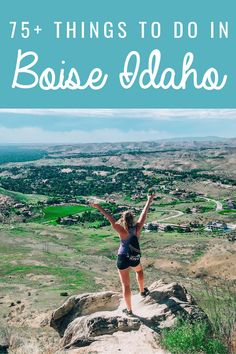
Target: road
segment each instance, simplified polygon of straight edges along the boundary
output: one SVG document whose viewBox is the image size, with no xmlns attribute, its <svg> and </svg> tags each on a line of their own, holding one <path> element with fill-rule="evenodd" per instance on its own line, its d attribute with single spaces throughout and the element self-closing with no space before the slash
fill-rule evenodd
<svg viewBox="0 0 236 354">
<path fill-rule="evenodd" d="M 169 216 L 159 219 L 158 222 L 162 222 L 170 220 L 181 216 L 185 213 L 179 210 L 163 210 L 162 208 L 161 212 L 173 212 L 176 214 L 174 215 Z M 216 205 L 216 211 L 220 211 L 223 210 L 223 206 L 221 202 L 214 199 L 205 197 L 200 197 L 203 199 L 207 201 L 211 201 L 215 203 Z M 105 200 L 100 198 L 94 197 L 90 197 L 89 199 L 91 200 L 92 198 L 92 201 L 97 203 L 101 202 L 105 202 Z"/>
<path fill-rule="evenodd" d="M 169 212 L 175 212 L 176 214 L 171 216 L 165 217 L 159 220 L 159 222 L 167 221 L 168 220 L 184 215 L 184 212 L 177 210 L 162 210 L 160 211 Z M 210 198 L 205 197 L 201 197 L 207 201 L 211 201 L 215 203 L 216 205 L 216 211 L 220 211 L 223 210 L 223 206 L 221 202 Z"/>
<path fill-rule="evenodd" d="M 177 214 L 166 217 L 165 217 L 157 221 L 160 222 L 166 221 L 183 215 L 184 215 L 184 212 L 177 210 L 162 210 L 160 211 L 167 212 L 174 212 Z M 211 201 L 215 203 L 216 205 L 216 211 L 220 211 L 223 210 L 223 206 L 221 202 L 213 199 L 212 198 L 202 197 L 203 199 L 207 201 Z M 236 225 L 232 225 L 233 227 Z"/>
<path fill-rule="evenodd" d="M 177 210 L 159 210 L 165 212 L 171 212 L 169 211 L 174 212 L 177 214 L 166 217 L 163 218 L 158 220 L 158 222 L 161 222 L 169 220 L 183 215 L 185 214 L 181 211 Z"/>
<path fill-rule="evenodd" d="M 204 197 L 200 197 L 208 201 L 211 201 L 215 203 L 216 205 L 216 211 L 220 211 L 223 210 L 223 206 L 221 202 L 210 198 Z"/>
</svg>

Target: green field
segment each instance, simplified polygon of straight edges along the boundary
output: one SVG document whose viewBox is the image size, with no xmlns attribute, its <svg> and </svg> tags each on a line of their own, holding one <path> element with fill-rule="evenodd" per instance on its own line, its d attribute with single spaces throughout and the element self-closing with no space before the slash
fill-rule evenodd
<svg viewBox="0 0 236 354">
<path fill-rule="evenodd" d="M 224 215 L 225 214 L 236 213 L 236 210 L 223 210 L 219 212 L 219 214 Z"/>
<path fill-rule="evenodd" d="M 49 206 L 43 209 L 44 216 L 43 217 L 41 220 L 42 221 L 54 221 L 60 217 L 65 217 L 67 216 L 76 214 L 87 211 L 92 209 L 91 207 L 82 205 L 61 205 L 57 206 Z"/>
<path fill-rule="evenodd" d="M 0 262 L 0 286 L 11 286 L 14 292 L 19 284 L 22 292 L 31 287 L 39 290 L 40 296 L 44 296 L 40 289 L 50 293 L 54 302 L 60 303 L 59 291 L 70 291 L 71 294 L 100 288 L 100 285 L 114 289 L 120 286 L 119 278 L 116 272 L 116 256 L 119 245 L 119 237 L 109 225 L 98 230 L 77 225 L 67 227 L 59 225 L 38 223 L 30 223 L 26 224 L 16 224 L 10 229 L 2 224 L 0 228 L 1 239 Z M 211 244 L 215 242 L 214 239 L 194 233 L 179 234 L 175 232 L 169 233 L 151 232 L 147 233 L 143 232 L 140 241 L 145 269 L 145 274 L 147 285 L 163 276 L 170 281 L 181 279 L 187 286 L 186 276 L 189 275 L 187 265 L 201 257 Z M 49 213 L 52 217 L 58 216 L 58 210 L 62 212 L 59 207 L 54 210 L 53 215 Z M 134 280 L 134 274 L 132 274 L 132 282 L 136 290 L 136 284 Z M 95 277 L 100 278 L 100 283 L 95 283 Z M 189 282 L 194 284 L 197 279 L 192 278 Z M 53 282 L 47 280 L 50 275 Z M 165 269 L 163 262 L 168 262 Z M 72 210 L 67 207 L 67 212 Z M 73 211 L 82 210 L 77 208 Z M 51 207 L 47 208 L 52 211 Z"/>
<path fill-rule="evenodd" d="M 80 271 L 76 269 L 68 269 L 67 267 L 49 266 L 22 265 L 16 265 L 6 264 L 1 268 L 0 273 L 1 277 L 1 281 L 5 282 L 9 275 L 14 275 L 14 277 L 18 277 L 21 281 L 22 284 L 28 285 L 30 284 L 29 280 L 27 283 L 27 274 L 42 275 L 53 275 L 59 282 L 63 283 L 62 290 L 64 286 L 68 290 L 76 291 L 79 287 L 84 286 L 90 280 L 86 276 L 86 272 Z M 61 285 L 58 285 L 59 290 Z M 54 288 L 54 290 L 58 288 Z"/>
<path fill-rule="evenodd" d="M 47 196 L 35 194 L 24 194 L 19 192 L 9 191 L 5 189 L 0 187 L 0 194 L 5 195 L 9 197 L 14 199 L 15 201 L 29 203 L 35 204 L 39 201 L 45 201 L 49 198 Z"/>
</svg>

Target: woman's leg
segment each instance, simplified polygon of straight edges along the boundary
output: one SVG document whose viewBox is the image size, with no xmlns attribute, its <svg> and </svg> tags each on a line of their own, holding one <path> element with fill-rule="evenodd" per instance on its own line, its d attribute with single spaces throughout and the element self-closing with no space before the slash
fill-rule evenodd
<svg viewBox="0 0 236 354">
<path fill-rule="evenodd" d="M 119 274 L 121 283 L 122 285 L 124 301 L 125 301 L 126 305 L 128 311 L 132 310 L 131 301 L 131 296 L 130 281 L 129 268 L 122 270 L 118 269 Z"/>
<path fill-rule="evenodd" d="M 136 273 L 136 280 L 137 280 L 140 291 L 141 292 L 145 291 L 144 290 L 144 278 L 143 269 L 141 264 L 137 265 L 139 266 L 133 267 L 132 268 Z"/>
</svg>

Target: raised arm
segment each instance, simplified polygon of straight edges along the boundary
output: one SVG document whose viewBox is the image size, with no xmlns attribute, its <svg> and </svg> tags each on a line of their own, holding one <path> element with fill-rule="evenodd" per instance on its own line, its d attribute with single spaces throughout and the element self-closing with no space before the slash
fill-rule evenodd
<svg viewBox="0 0 236 354">
<path fill-rule="evenodd" d="M 137 229 L 138 233 L 140 233 L 142 228 L 143 228 L 147 215 L 147 213 L 152 202 L 152 201 L 155 197 L 155 196 L 153 193 L 152 195 L 148 195 L 148 198 L 146 203 L 141 213 L 137 222 Z"/>
<path fill-rule="evenodd" d="M 90 205 L 100 211 L 104 216 L 111 224 L 111 225 L 115 231 L 117 231 L 119 233 L 124 233 L 124 229 L 121 225 L 117 224 L 117 223 L 113 216 L 111 215 L 107 212 L 98 204 L 91 203 Z"/>
</svg>

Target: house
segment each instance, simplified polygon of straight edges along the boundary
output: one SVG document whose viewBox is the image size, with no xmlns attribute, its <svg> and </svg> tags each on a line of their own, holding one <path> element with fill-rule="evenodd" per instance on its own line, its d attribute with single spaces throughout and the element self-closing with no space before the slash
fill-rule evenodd
<svg viewBox="0 0 236 354">
<path fill-rule="evenodd" d="M 231 200 L 228 200 L 226 201 L 227 209 L 234 210 L 236 209 L 236 203 L 235 202 Z"/>
<path fill-rule="evenodd" d="M 190 232 L 192 231 L 189 225 L 187 224 L 179 224 L 181 225 L 176 225 L 174 226 L 174 230 L 176 230 L 180 232 Z"/>
<path fill-rule="evenodd" d="M 191 228 L 197 229 L 202 227 L 204 226 L 197 221 L 192 221 L 194 222 L 190 222 L 189 225 Z"/>
<path fill-rule="evenodd" d="M 56 221 L 59 223 L 65 225 L 72 225 L 76 223 L 77 223 L 78 219 L 77 221 L 77 218 L 69 217 L 63 217 L 65 218 L 60 218 Z"/>
<path fill-rule="evenodd" d="M 169 192 L 171 193 L 168 194 L 176 196 L 177 197 L 181 197 L 182 195 L 185 191 L 181 190 L 177 188 L 174 190 Z"/>
<path fill-rule="evenodd" d="M 158 226 L 159 230 L 165 232 L 169 232 L 174 230 L 172 226 L 172 225 L 163 224 L 159 224 Z"/>
<path fill-rule="evenodd" d="M 205 231 L 224 231 L 224 232 L 229 230 L 229 229 L 226 223 L 218 221 L 211 221 L 206 224 Z"/>
<path fill-rule="evenodd" d="M 26 207 L 25 206 L 25 204 L 21 203 L 17 203 L 13 205 L 14 208 L 19 209 Z"/>
<path fill-rule="evenodd" d="M 193 213 L 194 214 L 199 212 L 199 207 L 198 206 L 194 206 L 193 208 L 192 206 L 191 213 Z"/>
<path fill-rule="evenodd" d="M 29 218 L 33 216 L 33 213 L 30 211 L 26 209 L 24 209 L 24 211 L 23 209 L 21 213 L 24 217 L 28 217 Z"/>
<path fill-rule="evenodd" d="M 191 232 L 192 230 L 189 224 L 159 224 L 159 229 L 160 231 L 169 232 L 173 231 L 182 232 Z"/>
<path fill-rule="evenodd" d="M 133 194 L 135 195 L 131 196 L 131 200 L 135 200 L 140 199 L 141 195 L 140 197 L 140 194 Z"/>
<path fill-rule="evenodd" d="M 158 224 L 156 223 L 151 222 L 153 223 L 148 223 L 144 225 L 145 232 L 146 231 L 158 231 Z"/>
</svg>

